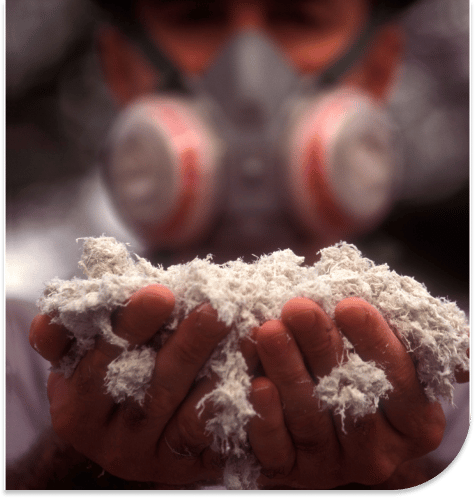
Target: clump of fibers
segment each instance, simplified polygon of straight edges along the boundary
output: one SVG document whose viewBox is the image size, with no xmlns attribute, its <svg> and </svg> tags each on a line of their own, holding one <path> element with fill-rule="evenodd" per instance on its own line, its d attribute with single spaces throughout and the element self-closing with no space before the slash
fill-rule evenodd
<svg viewBox="0 0 475 498">
<path fill-rule="evenodd" d="M 132 397 L 141 404 L 143 404 L 146 390 L 152 378 L 153 371 L 155 364 L 156 352 L 151 348 L 144 347 L 128 351 L 124 350 L 120 355 L 109 364 L 105 380 L 108 391 L 117 403 L 125 401 L 128 396 Z"/>
<path fill-rule="evenodd" d="M 384 397 L 392 388 L 383 370 L 379 369 L 373 361 L 364 362 L 356 353 L 349 353 L 346 363 L 333 368 L 331 374 L 321 378 L 314 390 L 316 397 L 322 402 L 324 406 L 330 408 L 333 412 L 341 417 L 344 431 L 344 419 L 347 414 L 356 418 L 361 417 L 369 413 L 375 413 L 378 408 L 380 397 Z"/>
<path fill-rule="evenodd" d="M 467 317 L 454 303 L 431 296 L 423 284 L 364 258 L 355 246 L 343 243 L 321 250 L 320 260 L 312 266 L 304 266 L 304 259 L 287 249 L 263 256 L 248 264 L 239 259 L 222 265 L 213 264 L 211 256 L 167 268 L 155 267 L 145 259 L 130 255 L 126 246 L 109 237 L 83 238 L 83 252 L 80 264 L 88 278 L 67 281 L 55 279 L 48 283 L 38 304 L 42 313 L 55 315 L 54 321 L 65 326 L 75 338 L 74 346 L 57 369 L 68 377 L 99 335 L 125 351 L 110 364 L 105 381 L 108 393 L 119 403 L 130 397 L 141 403 L 151 380 L 156 352 L 188 314 L 202 302 L 209 302 L 218 311 L 218 317 L 230 327 L 230 334 L 222 340 L 200 372 L 199 377 L 215 374 L 219 379 L 214 390 L 204 397 L 197 406 L 201 410 L 206 402 L 213 402 L 216 416 L 207 422 L 207 428 L 214 437 L 213 448 L 228 457 L 223 478 L 229 489 L 254 489 L 260 468 L 248 444 L 245 426 L 256 414 L 249 400 L 251 375 L 238 348 L 239 340 L 266 321 L 279 318 L 282 307 L 292 297 L 306 297 L 316 302 L 333 318 L 336 304 L 344 298 L 356 296 L 364 299 L 378 309 L 411 354 L 419 378 L 430 401 L 442 398 L 452 401 L 455 369 L 469 370 L 468 351 L 469 341 Z M 354 351 L 349 341 L 343 338 L 349 361 L 334 368 L 329 375 L 318 380 L 315 391 L 323 406 L 340 415 L 362 416 L 376 411 L 380 399 L 388 395 L 391 387 L 383 370 L 373 362 L 364 362 Z M 150 346 L 128 350 L 128 343 L 114 334 L 111 324 L 111 314 L 126 303 L 134 292 L 152 283 L 160 283 L 174 292 L 176 304 L 171 316 Z"/>
</svg>

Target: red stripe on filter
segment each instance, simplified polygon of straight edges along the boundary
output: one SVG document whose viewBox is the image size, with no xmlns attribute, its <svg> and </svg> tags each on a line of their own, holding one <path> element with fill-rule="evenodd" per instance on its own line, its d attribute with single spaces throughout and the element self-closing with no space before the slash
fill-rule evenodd
<svg viewBox="0 0 475 498">
<path fill-rule="evenodd" d="M 351 232 L 356 223 L 352 217 L 343 211 L 339 204 L 331 182 L 331 161 L 330 152 L 334 146 L 335 138 L 339 134 L 342 123 L 341 117 L 345 115 L 349 102 L 354 94 L 349 90 L 339 92 L 337 99 L 330 94 L 312 115 L 309 143 L 304 156 L 304 182 L 307 186 L 316 216 L 320 218 L 323 229 L 331 239 Z"/>
<path fill-rule="evenodd" d="M 308 146 L 303 156 L 304 174 L 304 184 L 312 201 L 311 210 L 314 216 L 320 220 L 321 227 L 330 238 L 338 237 L 347 233 L 351 233 L 356 224 L 355 220 L 344 212 L 339 206 L 329 183 L 328 163 L 319 140 L 316 137 Z"/>
<path fill-rule="evenodd" d="M 176 237 L 179 239 L 183 237 L 183 233 L 190 216 L 193 212 L 193 208 L 196 204 L 198 200 L 198 194 L 200 182 L 200 175 L 196 150 L 190 148 L 183 151 L 180 155 L 179 159 L 180 169 L 181 186 L 177 203 L 173 213 L 168 221 L 156 230 L 167 239 L 172 239 Z"/>
<path fill-rule="evenodd" d="M 160 105 L 154 107 L 155 117 L 163 124 L 163 128 L 169 139 L 173 157 L 176 158 L 179 175 L 179 188 L 176 204 L 168 220 L 163 224 L 157 227 L 156 233 L 159 240 L 170 246 L 190 242 L 201 236 L 210 217 L 210 212 L 214 190 L 213 185 L 215 179 L 216 153 L 213 149 L 214 142 L 204 124 L 195 116 L 191 106 L 175 101 L 162 101 Z"/>
<path fill-rule="evenodd" d="M 344 212 L 339 205 L 331 184 L 330 163 L 331 159 L 329 152 L 335 137 L 339 132 L 341 121 L 337 118 L 344 113 L 347 104 L 346 99 L 335 98 L 330 94 L 315 102 L 310 107 L 305 105 L 305 110 L 297 122 L 290 139 L 291 148 L 290 167 L 290 182 L 294 207 L 299 217 L 307 228 L 317 233 L 319 237 L 327 243 L 332 243 L 334 239 L 351 230 L 354 223 L 353 219 Z"/>
<path fill-rule="evenodd" d="M 185 227 L 188 223 L 198 199 L 198 193 L 201 189 L 200 184 L 201 177 L 199 169 L 197 145 L 199 144 L 198 131 L 184 116 L 186 111 L 174 104 L 164 102 L 153 108 L 154 117 L 164 125 L 164 131 L 168 135 L 173 155 L 176 159 L 179 172 L 179 189 L 176 204 L 168 220 L 156 228 L 160 238 L 168 242 L 178 241 L 184 238 Z"/>
</svg>

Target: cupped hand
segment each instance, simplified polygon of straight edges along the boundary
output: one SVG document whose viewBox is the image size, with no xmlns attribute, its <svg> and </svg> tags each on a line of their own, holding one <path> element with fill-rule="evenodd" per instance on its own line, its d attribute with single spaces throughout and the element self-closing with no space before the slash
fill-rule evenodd
<svg viewBox="0 0 475 498">
<path fill-rule="evenodd" d="M 352 483 L 367 485 L 377 485 L 387 480 L 401 464 L 434 450 L 441 442 L 445 426 L 445 418 L 440 404 L 429 402 L 417 378 L 415 367 L 406 349 L 377 310 L 362 299 L 349 297 L 336 306 L 334 322 L 315 302 L 297 297 L 284 306 L 280 320 L 268 321 L 256 331 L 257 349 L 266 376 L 254 379 L 251 399 L 259 416 L 252 419 L 249 429 L 250 444 L 262 466 L 261 485 L 272 487 L 286 486 L 311 489 L 328 489 Z M 315 379 L 329 374 L 333 367 L 345 361 L 342 340 L 338 327 L 350 341 L 361 358 L 366 361 L 372 360 L 383 369 L 393 388 L 386 399 L 382 399 L 377 412 L 357 419 L 346 416 L 343 427 L 341 417 L 322 407 L 314 395 Z"/>
<path fill-rule="evenodd" d="M 195 378 L 215 347 L 230 331 L 218 320 L 216 311 L 208 304 L 203 304 L 185 318 L 157 354 L 153 376 L 142 406 L 130 398 L 118 405 L 105 391 L 104 380 L 109 363 L 123 351 L 99 337 L 95 345 L 78 364 L 72 376 L 67 379 L 61 374 L 51 372 L 48 383 L 48 394 L 53 427 L 56 433 L 78 451 L 117 477 L 133 481 L 149 481 L 168 484 L 185 484 L 218 479 L 222 471 L 220 459 L 209 449 L 210 437 L 205 431 L 206 415 L 199 417 L 196 408 L 197 400 L 212 389 L 214 379 L 205 379 L 195 384 Z M 128 340 L 130 349 L 146 344 L 172 313 L 175 300 L 171 291 L 161 285 L 152 285 L 135 292 L 127 304 L 112 316 L 113 331 L 119 336 Z M 30 331 L 30 343 L 46 359 L 56 365 L 68 351 L 72 342 L 63 326 L 50 323 L 50 316 L 38 315 L 33 321 Z"/>
</svg>

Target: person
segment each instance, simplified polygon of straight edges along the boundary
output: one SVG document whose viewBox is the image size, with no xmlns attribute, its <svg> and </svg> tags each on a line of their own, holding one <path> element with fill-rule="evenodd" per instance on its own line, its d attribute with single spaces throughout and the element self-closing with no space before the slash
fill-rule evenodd
<svg viewBox="0 0 475 498">
<path fill-rule="evenodd" d="M 154 259 L 183 260 L 212 251 L 220 260 L 274 250 L 284 243 L 311 261 L 320 247 L 374 228 L 388 210 L 397 175 L 389 150 L 390 126 L 379 110 L 397 69 L 403 43 L 394 13 L 411 2 L 328 1 L 312 2 L 208 2 L 140 0 L 136 2 L 97 2 L 114 14 L 114 24 L 101 30 L 98 45 L 107 84 L 125 113 L 109 139 L 103 155 L 109 187 L 117 209 Z M 285 304 L 280 320 L 264 323 L 241 348 L 250 368 L 262 363 L 264 374 L 254 379 L 250 396 L 257 413 L 248 428 L 250 445 L 262 467 L 260 486 L 323 489 L 347 486 L 410 487 L 437 475 L 420 459 L 441 444 L 446 421 L 439 403 L 429 403 L 419 385 L 411 358 L 379 313 L 359 298 L 346 299 L 338 305 L 333 322 L 316 303 L 299 298 Z M 194 382 L 198 371 L 227 331 L 210 305 L 204 305 L 187 316 L 157 355 L 157 369 L 143 407 L 130 400 L 118 405 L 103 394 L 103 379 L 108 363 L 119 354 L 117 348 L 98 339 L 95 347 L 83 358 L 70 379 L 51 372 L 48 382 L 52 427 L 7 475 L 7 487 L 46 488 L 159 488 L 192 486 L 220 482 L 223 458 L 210 449 L 210 437 L 205 428 L 213 409 L 210 405 L 200 417 L 195 405 L 213 386 L 213 378 Z M 318 400 L 312 396 L 315 378 L 328 374 L 343 358 L 340 330 L 349 338 L 362 358 L 382 364 L 394 389 L 375 414 L 341 424 L 330 412 L 318 410 Z M 360 164 L 340 158 L 337 166 L 348 170 L 326 177 L 321 170 L 321 153 L 335 153 L 335 136 L 322 145 L 311 131 L 323 121 L 320 109 L 347 105 L 342 115 L 353 112 L 354 101 L 369 108 L 364 120 L 375 119 L 370 144 L 353 136 L 356 148 L 344 152 L 362 154 L 366 166 L 378 165 L 366 178 Z M 167 288 L 157 285 L 139 290 L 113 318 L 114 333 L 129 340 L 131 347 L 145 344 L 172 312 L 175 297 Z M 29 343 L 48 362 L 55 366 L 72 345 L 66 330 L 50 322 L 50 317 L 39 315 L 32 320 Z M 175 162 L 191 177 L 191 191 L 173 170 L 174 182 L 166 183 L 166 167 Z M 298 142 L 291 153 L 268 157 L 285 136 L 287 149 L 307 129 L 308 142 Z M 313 110 L 294 135 L 285 130 L 303 107 Z M 12 330 L 25 327 L 17 318 L 19 303 L 7 304 Z M 294 167 L 292 188 L 286 190 L 282 156 Z M 147 161 L 150 156 L 162 158 L 158 185 Z M 173 126 L 184 128 L 189 142 L 182 148 Z M 209 158 L 211 174 L 200 170 L 199 154 Z M 252 66 L 241 55 L 249 50 L 260 64 Z M 219 147 L 228 138 L 231 160 Z M 215 186 L 223 171 L 231 180 Z M 189 94 L 204 97 L 190 105 Z M 204 209 L 210 204 L 216 209 L 214 217 Z M 458 381 L 467 381 L 467 374 L 459 371 Z M 149 121 L 141 119 L 147 112 L 155 116 Z"/>
</svg>

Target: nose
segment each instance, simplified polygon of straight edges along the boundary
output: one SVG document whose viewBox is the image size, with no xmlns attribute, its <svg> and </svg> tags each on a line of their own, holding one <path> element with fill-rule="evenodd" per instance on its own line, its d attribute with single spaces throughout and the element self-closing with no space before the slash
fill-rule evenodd
<svg viewBox="0 0 475 498">
<path fill-rule="evenodd" d="M 264 30 L 266 23 L 266 13 L 264 5 L 262 1 L 244 0 L 245 1 L 231 2 L 230 12 L 231 16 L 231 28 L 234 33 L 250 29 L 257 29 Z"/>
</svg>

